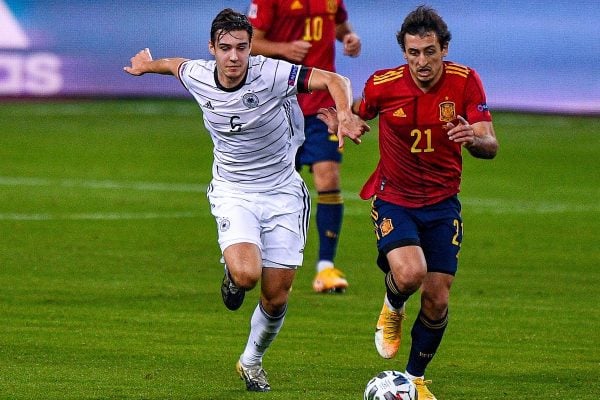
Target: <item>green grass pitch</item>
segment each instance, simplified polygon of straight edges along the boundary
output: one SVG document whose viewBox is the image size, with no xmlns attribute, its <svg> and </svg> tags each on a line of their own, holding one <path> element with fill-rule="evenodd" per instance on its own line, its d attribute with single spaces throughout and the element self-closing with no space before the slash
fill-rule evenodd
<svg viewBox="0 0 600 400">
<path fill-rule="evenodd" d="M 0 117 L 0 399 L 277 399 L 361 399 L 365 383 L 381 369 L 404 370 L 418 298 L 409 299 L 402 350 L 395 360 L 379 359 L 373 344 L 374 327 L 383 297 L 382 275 L 374 264 L 375 245 L 369 218 L 369 203 L 359 200 L 357 193 L 378 159 L 376 128 L 358 145 L 346 143 L 343 183 L 346 211 L 337 264 L 346 272 L 351 286 L 344 295 L 315 295 L 310 289 L 316 254 L 316 233 L 312 224 L 304 264 L 295 281 L 285 326 L 263 361 L 273 389 L 269 394 L 247 393 L 233 369 L 245 343 L 251 313 L 259 291 L 250 292 L 243 307 L 237 313 L 225 310 L 218 291 L 222 275 L 214 221 L 210 215 L 204 191 L 210 177 L 212 147 L 197 107 L 191 100 L 173 101 L 117 101 L 2 103 Z M 451 320 L 439 352 L 427 371 L 431 389 L 439 399 L 566 399 L 595 400 L 600 398 L 600 239 L 600 118 L 494 113 L 495 125 L 501 148 L 494 161 L 476 160 L 466 155 L 462 194 L 465 235 L 458 276 L 451 297 Z"/>
</svg>

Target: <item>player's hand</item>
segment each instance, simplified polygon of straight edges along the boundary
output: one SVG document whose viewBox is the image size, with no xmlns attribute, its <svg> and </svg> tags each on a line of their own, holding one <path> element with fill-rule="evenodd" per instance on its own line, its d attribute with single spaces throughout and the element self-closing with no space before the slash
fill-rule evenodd
<svg viewBox="0 0 600 400">
<path fill-rule="evenodd" d="M 361 49 L 361 41 L 359 37 L 356 33 L 352 32 L 344 35 L 343 41 L 344 55 L 352 57 L 356 57 L 360 55 Z"/>
<path fill-rule="evenodd" d="M 370 130 L 370 126 L 363 120 L 355 114 L 351 114 L 348 120 L 342 123 L 338 119 L 338 115 L 337 111 L 333 106 L 328 108 L 322 108 L 318 110 L 317 118 L 322 121 L 327 125 L 328 131 L 330 134 L 334 134 L 338 136 L 340 149 L 344 146 L 344 137 L 349 137 L 354 143 L 359 144 L 361 143 L 360 135 L 361 136 Z"/>
<path fill-rule="evenodd" d="M 132 75 L 138 76 L 143 74 L 147 72 L 145 65 L 149 62 L 153 61 L 149 48 L 145 48 L 137 53 L 137 54 L 130 59 L 131 65 L 124 67 L 124 71 Z"/>
<path fill-rule="evenodd" d="M 456 123 L 448 122 L 446 125 L 448 138 L 456 143 L 460 143 L 466 146 L 470 146 L 475 142 L 476 138 L 475 132 L 472 126 L 463 117 L 459 115 L 457 119 Z"/>
<path fill-rule="evenodd" d="M 337 134 L 338 128 L 337 112 L 333 106 L 328 108 L 320 108 L 317 114 L 317 118 L 323 122 L 327 125 L 328 131 L 331 134 Z"/>
<path fill-rule="evenodd" d="M 288 43 L 285 53 L 284 57 L 288 60 L 295 63 L 301 63 L 304 59 L 312 46 L 312 44 L 306 41 L 302 40 L 296 40 Z"/>
<path fill-rule="evenodd" d="M 352 113 L 349 109 L 348 112 L 337 112 L 338 128 L 337 132 L 338 142 L 338 146 L 340 149 L 344 147 L 344 137 L 350 138 L 354 143 L 358 144 L 362 143 L 360 137 L 371 129 L 368 124 L 357 115 Z"/>
</svg>

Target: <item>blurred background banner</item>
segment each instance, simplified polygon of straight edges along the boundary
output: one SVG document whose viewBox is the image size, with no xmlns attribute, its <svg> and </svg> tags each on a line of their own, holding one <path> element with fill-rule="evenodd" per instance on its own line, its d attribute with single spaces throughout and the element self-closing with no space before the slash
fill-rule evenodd
<svg viewBox="0 0 600 400">
<path fill-rule="evenodd" d="M 25 97 L 184 97 L 189 95 L 177 80 L 156 76 L 131 77 L 121 70 L 138 50 L 149 47 L 155 58 L 178 56 L 189 58 L 210 58 L 207 48 L 211 21 L 220 10 L 227 6 L 246 13 L 249 1 L 141 1 L 123 0 L 68 1 L 30 1 L 0 0 L 0 98 Z M 453 35 L 448 59 L 475 68 L 482 77 L 492 109 L 583 114 L 600 114 L 600 9 L 597 0 L 564 1 L 457 1 L 427 1 L 439 11 L 448 24 Z M 338 47 L 338 71 L 351 79 L 356 97 L 360 95 L 365 81 L 375 70 L 397 66 L 404 63 L 395 35 L 405 15 L 422 1 L 346 0 L 351 22 L 363 40 L 363 53 L 357 60 L 344 57 Z"/>
</svg>

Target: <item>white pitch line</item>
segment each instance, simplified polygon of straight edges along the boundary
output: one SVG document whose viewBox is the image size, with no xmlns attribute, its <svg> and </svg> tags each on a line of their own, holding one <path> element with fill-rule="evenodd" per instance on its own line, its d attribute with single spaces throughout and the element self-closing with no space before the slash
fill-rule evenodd
<svg viewBox="0 0 600 400">
<path fill-rule="evenodd" d="M 85 213 L 63 214 L 35 214 L 13 213 L 0 213 L 0 220 L 8 221 L 40 221 L 63 220 L 136 220 L 159 219 L 170 219 L 197 218 L 206 214 L 199 212 L 183 212 L 165 212 L 161 213 L 157 212 L 127 213 Z"/>
<path fill-rule="evenodd" d="M 0 176 L 0 186 L 62 187 L 96 189 L 149 191 L 205 193 L 207 186 L 201 184 L 181 183 L 143 182 L 124 182 L 105 180 L 48 179 L 48 178 Z M 588 203 L 551 201 L 542 201 L 484 198 L 480 198 L 464 196 L 459 196 L 462 203 L 469 212 L 478 213 L 503 214 L 551 214 L 600 212 L 600 202 Z M 42 214 L 22 214 L 24 220 L 70 219 L 140 219 L 140 214 L 115 213 L 113 217 L 108 214 L 71 214 L 60 217 Z M 343 192 L 344 198 L 349 203 L 367 202 L 360 199 L 356 193 Z M 344 213 L 350 215 L 360 215 L 364 211 L 348 207 Z M 18 219 L 19 214 L 0 214 L 0 219 Z M 369 207 L 367 204 L 364 209 L 368 215 Z M 164 215 L 160 213 L 151 213 L 148 215 Z M 159 216 L 154 218 L 172 218 Z M 100 215 L 99 218 L 92 217 L 94 215 Z"/>
<path fill-rule="evenodd" d="M 23 177 L 12 177 L 0 176 L 0 186 L 52 186 L 78 188 L 76 187 L 95 189 L 124 189 L 144 191 L 190 192 L 206 192 L 207 185 L 184 183 L 171 183 L 149 182 L 121 182 L 106 180 L 99 181 L 93 180 L 57 179 L 56 180 L 43 178 Z"/>
<path fill-rule="evenodd" d="M 573 213 L 581 213 L 600 212 L 600 204 L 588 204 L 559 202 L 537 201 L 515 200 L 494 199 L 474 198 L 467 197 L 461 198 L 461 202 L 469 212 L 473 212 L 497 214 L 550 214 Z"/>
</svg>

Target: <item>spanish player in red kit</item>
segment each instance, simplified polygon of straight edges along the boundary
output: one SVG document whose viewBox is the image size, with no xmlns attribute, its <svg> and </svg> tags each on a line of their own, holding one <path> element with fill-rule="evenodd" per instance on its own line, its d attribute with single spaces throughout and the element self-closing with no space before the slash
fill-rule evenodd
<svg viewBox="0 0 600 400">
<path fill-rule="evenodd" d="M 335 71 L 335 40 L 342 42 L 345 55 L 355 57 L 359 55 L 361 48 L 360 39 L 353 31 L 348 21 L 348 14 L 343 0 L 252 0 L 248 14 L 249 19 L 254 28 L 254 35 L 252 53 L 277 58 L 329 71 Z M 313 176 L 314 185 L 317 192 L 316 222 L 319 235 L 319 258 L 316 266 L 317 274 L 313 281 L 313 289 L 317 292 L 342 292 L 347 288 L 348 283 L 342 271 L 334 266 L 343 216 L 343 199 L 340 188 L 340 166 L 342 156 L 337 137 L 328 133 L 326 125 L 316 117 L 320 108 L 333 106 L 333 102 L 328 93 L 315 92 L 308 94 L 298 94 L 298 100 L 305 118 L 305 141 L 296 155 L 296 168 L 300 169 L 304 166 L 308 166 Z"/>
<path fill-rule="evenodd" d="M 396 68 L 378 71 L 367 80 L 361 102 L 355 102 L 352 110 L 365 120 L 379 116 L 379 143 L 380 159 L 375 171 L 361 190 L 362 199 L 373 199 L 372 214 L 378 249 L 377 265 L 384 271 L 386 292 L 383 307 L 376 325 L 375 346 L 383 358 L 394 358 L 400 346 L 402 321 L 405 317 L 405 303 L 412 294 L 421 289 L 420 310 L 411 329 L 412 342 L 406 372 L 416 385 L 420 400 L 436 400 L 424 381 L 425 369 L 437 351 L 448 322 L 449 293 L 457 268 L 463 230 L 460 202 L 457 197 L 460 187 L 463 147 L 474 157 L 488 159 L 495 157 L 498 146 L 481 81 L 476 72 L 468 67 L 443 60 L 447 55 L 451 35 L 444 20 L 431 8 L 421 5 L 406 17 L 397 37 L 407 63 Z M 333 110 L 322 110 L 325 122 L 333 114 Z"/>
</svg>

